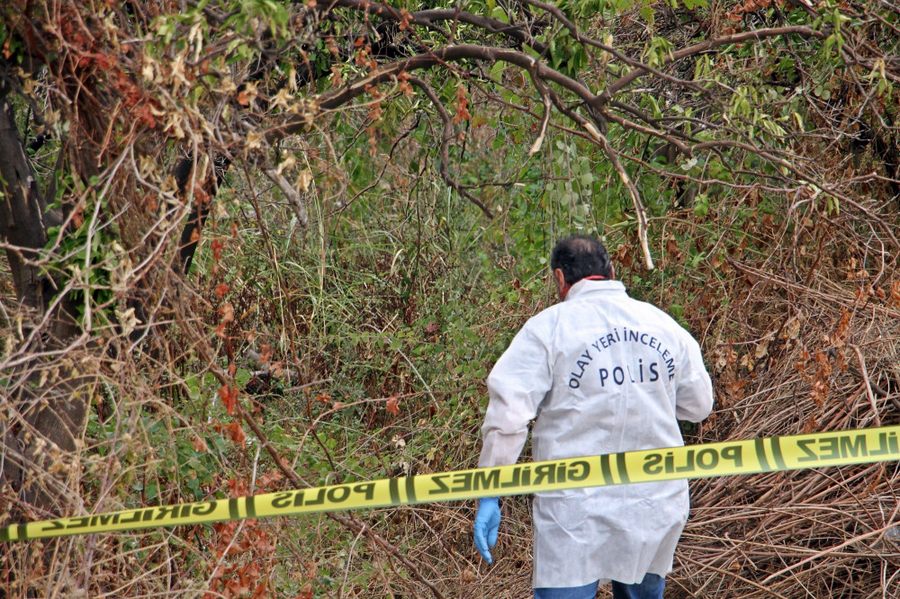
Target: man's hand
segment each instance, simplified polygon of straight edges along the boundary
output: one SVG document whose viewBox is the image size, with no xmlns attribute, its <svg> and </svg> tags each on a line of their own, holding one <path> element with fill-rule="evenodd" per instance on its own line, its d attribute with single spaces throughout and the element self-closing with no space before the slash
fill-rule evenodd
<svg viewBox="0 0 900 599">
<path fill-rule="evenodd" d="M 474 524 L 474 542 L 477 549 L 483 558 L 488 564 L 492 564 L 493 560 L 490 551 L 497 543 L 498 533 L 501 517 L 498 498 L 483 498 L 479 500 L 479 505 Z"/>
</svg>

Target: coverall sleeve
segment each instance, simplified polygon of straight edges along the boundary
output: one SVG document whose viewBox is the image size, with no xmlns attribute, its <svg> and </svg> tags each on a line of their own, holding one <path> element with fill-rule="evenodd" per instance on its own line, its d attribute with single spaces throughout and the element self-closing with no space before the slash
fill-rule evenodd
<svg viewBox="0 0 900 599">
<path fill-rule="evenodd" d="M 526 325 L 515 337 L 510 345 L 494 366 L 487 380 L 489 402 L 482 428 L 483 444 L 478 467 L 487 467 L 511 464 L 516 462 L 527 438 L 529 422 L 536 416 L 538 408 L 552 385 L 552 377 L 549 362 L 549 352 L 543 341 Z"/>
<path fill-rule="evenodd" d="M 676 390 L 676 417 L 681 420 L 686 420 L 692 422 L 699 422 L 706 418 L 712 410 L 713 404 L 713 393 L 711 380 L 705 368 L 699 344 L 690 335 L 685 334 L 687 346 L 684 355 L 683 363 Z"/>
</svg>

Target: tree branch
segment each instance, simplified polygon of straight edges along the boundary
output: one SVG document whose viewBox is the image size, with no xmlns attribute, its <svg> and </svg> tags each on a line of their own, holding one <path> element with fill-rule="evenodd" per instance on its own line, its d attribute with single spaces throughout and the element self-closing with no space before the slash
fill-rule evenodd
<svg viewBox="0 0 900 599">
<path fill-rule="evenodd" d="M 420 78 L 410 77 L 408 81 L 421 89 L 435 107 L 443 124 L 443 132 L 440 150 L 441 157 L 439 170 L 442 177 L 447 184 L 459 194 L 480 208 L 488 218 L 493 218 L 492 212 L 478 199 L 471 194 L 450 175 L 449 168 L 449 144 L 453 136 L 453 126 L 451 117 L 432 88 Z"/>
<path fill-rule="evenodd" d="M 647 270 L 654 270 L 654 265 L 649 248 L 648 235 L 648 223 L 645 209 L 642 203 L 639 192 L 620 161 L 616 152 L 612 147 L 607 138 L 598 130 L 589 130 L 598 141 L 610 160 L 621 180 L 628 190 L 631 197 L 636 214 L 639 240 L 644 258 L 644 265 Z"/>
<path fill-rule="evenodd" d="M 206 187 L 205 191 L 208 196 L 208 201 L 202 202 L 192 193 L 193 205 L 191 211 L 181 235 L 179 246 L 179 265 L 182 273 L 188 273 L 198 244 L 201 232 L 219 187 L 223 184 L 225 175 L 232 161 L 229 157 L 219 154 L 213 160 L 214 177 L 215 185 L 211 186 L 208 181 L 197 182 L 201 185 Z M 194 165 L 194 158 L 190 155 L 179 161 L 173 172 L 179 193 L 183 197 L 187 197 L 188 185 Z"/>
<path fill-rule="evenodd" d="M 533 83 L 541 96 L 544 108 L 539 133 L 537 137 L 529 150 L 528 155 L 532 156 L 538 153 L 541 148 L 546 135 L 550 118 L 552 107 L 552 102 L 549 92 L 546 87 L 530 70 L 529 72 Z"/>
<path fill-rule="evenodd" d="M 680 140 L 662 131 L 641 125 L 610 112 L 603 113 L 607 119 L 620 125 L 625 128 L 633 130 L 651 136 L 666 140 L 674 146 L 686 156 L 690 157 L 692 155 L 690 147 Z"/>
<path fill-rule="evenodd" d="M 428 54 L 417 55 L 408 59 L 388 64 L 336 91 L 324 94 L 312 102 L 320 109 L 334 109 L 362 94 L 382 82 L 395 78 L 402 72 L 428 68 L 449 61 L 472 59 L 507 62 L 528 71 L 534 78 L 554 82 L 582 99 L 589 108 L 595 107 L 597 97 L 583 84 L 543 64 L 526 54 L 512 50 L 464 44 L 445 47 Z M 654 267 L 647 237 L 647 220 L 645 211 L 638 191 L 608 140 L 598 127 L 568 108 L 548 89 L 550 95 L 559 110 L 577 122 L 590 133 L 592 138 L 601 145 L 628 190 L 634 205 L 638 222 L 638 232 L 646 268 L 651 271 Z M 446 171 L 449 115 L 435 94 L 426 83 L 416 78 L 410 78 L 410 82 L 420 87 L 436 107 L 444 123 L 444 139 L 442 145 L 442 177 L 459 193 L 480 207 L 490 216 L 489 211 L 455 182 Z M 268 132 L 269 137 L 293 133 L 306 127 L 310 116 L 304 115 Z"/>
<path fill-rule="evenodd" d="M 433 28 L 438 21 L 456 21 L 479 27 L 491 33 L 504 35 L 520 44 L 527 44 L 540 53 L 546 51 L 546 46 L 536 40 L 525 27 L 509 24 L 499 20 L 455 9 L 428 9 L 404 14 L 404 12 L 386 4 L 364 0 L 335 0 L 334 7 L 349 8 L 370 12 L 384 18 L 399 22 L 405 21 L 410 24 Z"/>
<path fill-rule="evenodd" d="M 503 61 L 527 70 L 533 68 L 536 76 L 544 80 L 554 83 L 571 92 L 590 105 L 597 104 L 597 97 L 583 84 L 549 67 L 525 53 L 510 49 L 465 44 L 442 47 L 426 54 L 421 54 L 402 60 L 387 64 L 337 90 L 325 93 L 311 100 L 313 110 L 333 110 L 362 95 L 372 87 L 395 78 L 402 72 L 426 69 L 449 62 L 471 59 L 492 62 Z M 280 126 L 268 130 L 267 135 L 276 138 L 302 131 L 308 126 L 308 120 L 316 115 L 302 115 L 292 119 Z"/>
<path fill-rule="evenodd" d="M 650 251 L 647 231 L 648 227 L 646 212 L 641 200 L 639 192 L 618 157 L 618 153 L 613 149 L 607 138 L 596 125 L 572 110 L 565 107 L 556 95 L 551 93 L 554 102 L 558 109 L 569 117 L 587 131 L 591 139 L 598 143 L 606 154 L 621 180 L 628 190 L 635 210 L 638 227 L 638 236 L 644 259 L 644 264 L 647 270 L 654 270 L 654 265 Z"/>
<path fill-rule="evenodd" d="M 558 20 L 579 43 L 597 48 L 606 52 L 638 70 L 656 75 L 662 79 L 681 85 L 692 88 L 702 93 L 707 91 L 702 87 L 694 82 L 674 77 L 640 61 L 630 57 L 611 46 L 593 38 L 583 35 L 572 21 L 557 6 L 536 0 L 525 0 L 526 3 L 546 11 Z"/>
<path fill-rule="evenodd" d="M 308 224 L 308 215 L 305 203 L 299 191 L 276 169 L 265 169 L 263 172 L 283 193 L 293 208 L 300 224 L 305 229 Z"/>
<path fill-rule="evenodd" d="M 736 44 L 760 40 L 777 36 L 794 34 L 806 37 L 824 38 L 827 34 L 805 26 L 788 26 L 776 28 L 768 28 L 738 33 L 709 40 L 692 45 L 672 53 L 663 64 L 670 64 L 679 60 L 723 45 Z M 648 73 L 648 69 L 642 66 L 634 69 L 609 85 L 604 93 L 599 96 L 600 104 L 606 104 L 619 91 L 636 79 Z"/>
<path fill-rule="evenodd" d="M 732 147 L 742 149 L 791 172 L 801 181 L 814 185 L 823 191 L 861 211 L 872 220 L 878 223 L 896 247 L 900 249 L 900 242 L 894 232 L 894 227 L 880 218 L 870 210 L 833 187 L 803 172 L 796 166 L 789 161 L 779 157 L 771 152 L 760 149 L 750 144 L 731 140 L 719 140 L 696 144 L 691 148 L 694 152 L 706 149 L 714 149 L 720 147 Z"/>
</svg>

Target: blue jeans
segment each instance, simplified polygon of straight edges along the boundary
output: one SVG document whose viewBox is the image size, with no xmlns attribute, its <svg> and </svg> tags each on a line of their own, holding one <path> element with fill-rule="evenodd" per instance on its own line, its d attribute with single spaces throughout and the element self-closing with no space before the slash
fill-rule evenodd
<svg viewBox="0 0 900 599">
<path fill-rule="evenodd" d="M 648 573 L 640 583 L 634 584 L 625 584 L 612 580 L 613 599 L 662 599 L 665 582 L 664 577 Z M 595 599 L 598 587 L 598 581 L 579 587 L 553 588 L 534 588 L 534 599 Z"/>
</svg>

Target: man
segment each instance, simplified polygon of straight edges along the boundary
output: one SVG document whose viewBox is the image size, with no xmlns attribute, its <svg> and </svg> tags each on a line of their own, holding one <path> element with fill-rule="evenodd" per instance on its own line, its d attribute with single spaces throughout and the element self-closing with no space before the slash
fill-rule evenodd
<svg viewBox="0 0 900 599">
<path fill-rule="evenodd" d="M 561 301 L 530 319 L 512 341 L 487 378 L 490 400 L 482 429 L 483 443 L 479 467 L 515 464 L 526 441 L 529 421 L 536 418 L 532 433 L 533 457 L 536 461 L 683 445 L 677 420 L 702 421 L 713 408 L 712 386 L 697 342 L 671 318 L 652 305 L 629 298 L 622 283 L 614 280 L 614 271 L 604 246 L 595 238 L 576 236 L 560 240 L 551 254 L 551 267 Z M 538 493 L 533 502 L 535 599 L 594 599 L 599 583 L 612 581 L 614 598 L 661 599 L 665 575 L 671 570 L 675 547 L 689 514 L 688 482 L 681 480 Z M 496 544 L 500 517 L 498 498 L 481 499 L 474 527 L 475 545 L 487 563 L 492 563 L 490 548 Z"/>
</svg>

